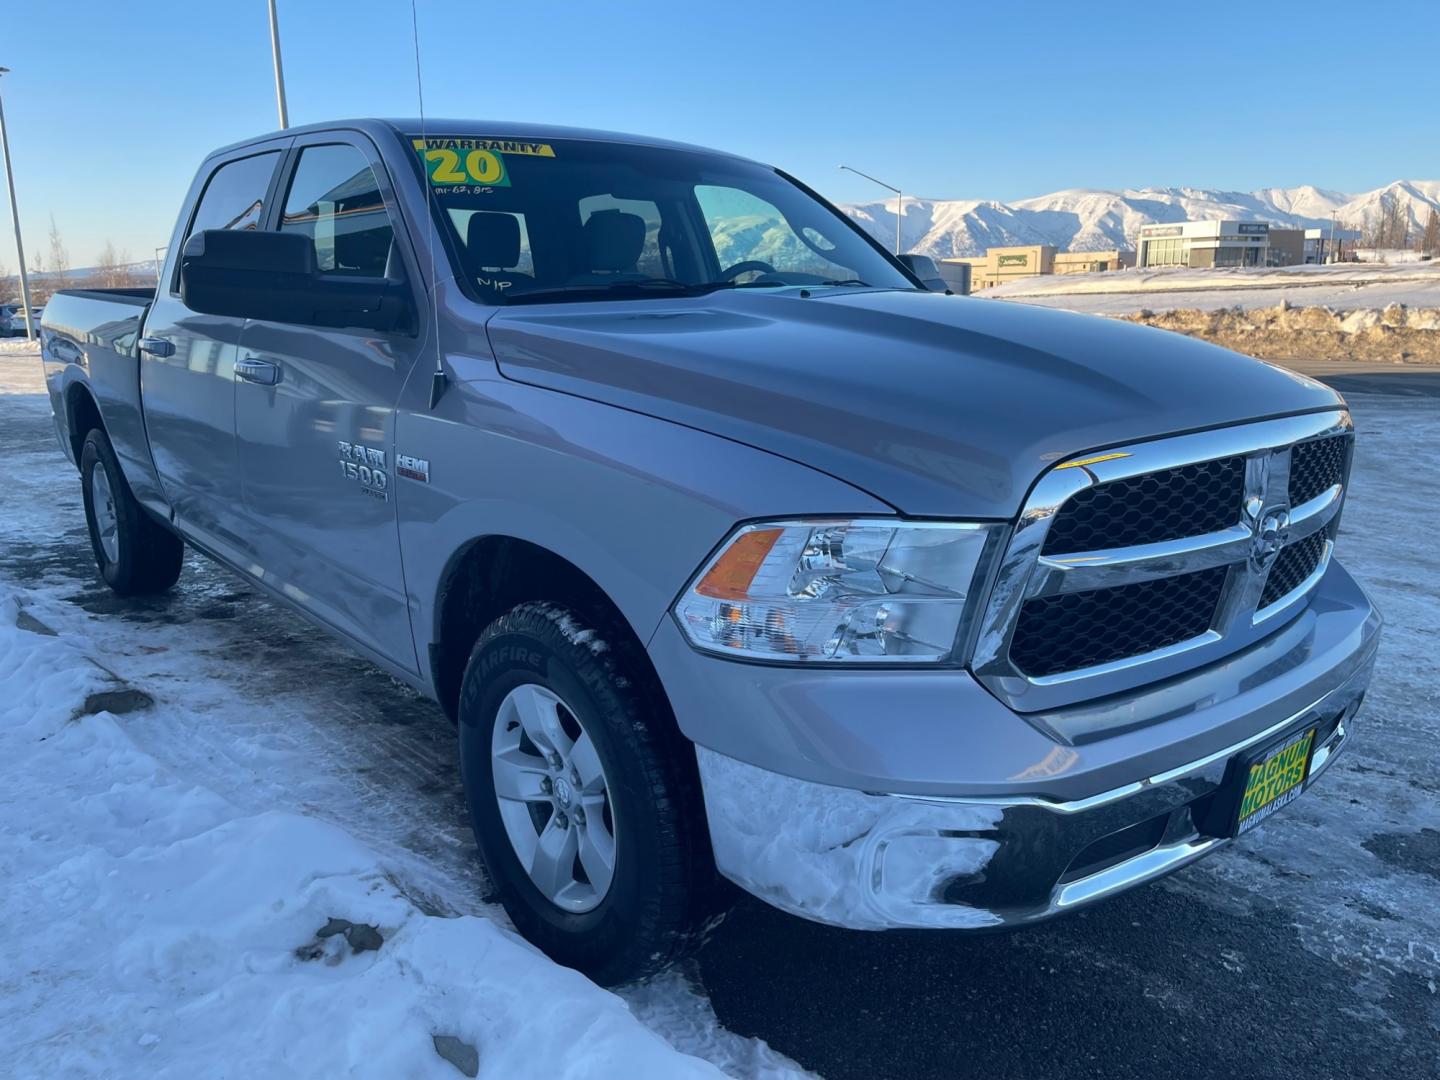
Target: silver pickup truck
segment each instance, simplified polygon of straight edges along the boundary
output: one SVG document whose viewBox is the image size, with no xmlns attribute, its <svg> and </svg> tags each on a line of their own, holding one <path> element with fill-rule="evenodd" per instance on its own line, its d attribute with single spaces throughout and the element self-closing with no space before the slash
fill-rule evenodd
<svg viewBox="0 0 1440 1080">
<path fill-rule="evenodd" d="M 518 929 L 561 961 L 609 983 L 652 972 L 697 940 L 736 884 L 787 912 L 843 927 L 975 930 L 1025 924 L 1077 908 L 1181 867 L 1238 838 L 1312 784 L 1344 745 L 1370 676 L 1381 619 L 1333 554 L 1354 443 L 1345 403 L 1321 384 L 1203 343 L 1113 321 L 934 293 L 833 207 L 777 168 L 683 144 L 589 131 L 461 121 L 356 121 L 293 129 L 219 150 L 201 164 L 179 216 L 156 291 L 61 291 L 43 315 L 43 356 L 59 441 L 78 468 L 94 554 L 104 579 L 122 596 L 166 590 L 178 580 L 185 545 L 216 559 L 442 705 L 455 722 L 469 814 L 494 891 Z"/>
</svg>

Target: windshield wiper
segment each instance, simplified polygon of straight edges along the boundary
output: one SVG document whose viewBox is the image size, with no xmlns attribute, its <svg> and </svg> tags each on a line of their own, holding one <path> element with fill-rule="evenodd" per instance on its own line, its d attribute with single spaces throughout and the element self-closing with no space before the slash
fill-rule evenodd
<svg viewBox="0 0 1440 1080">
<path fill-rule="evenodd" d="M 652 278 L 606 283 L 580 283 L 516 292 L 506 297 L 506 303 L 520 303 L 552 299 L 583 299 L 587 297 L 610 298 L 635 298 L 668 294 L 675 295 L 700 295 L 711 290 L 711 286 L 693 285 L 671 279 Z"/>
<path fill-rule="evenodd" d="M 826 280 L 820 283 L 822 286 L 846 286 L 871 287 L 868 283 L 856 278 L 842 279 Z"/>
<path fill-rule="evenodd" d="M 740 283 L 729 280 L 689 283 L 667 278 L 646 278 L 632 280 L 600 283 L 590 282 L 556 286 L 513 293 L 506 297 L 506 303 L 512 304 L 553 300 L 581 300 L 589 298 L 616 299 L 650 298 L 663 295 L 686 296 L 700 296 L 723 289 L 784 287 L 787 283 L 775 281 Z"/>
</svg>

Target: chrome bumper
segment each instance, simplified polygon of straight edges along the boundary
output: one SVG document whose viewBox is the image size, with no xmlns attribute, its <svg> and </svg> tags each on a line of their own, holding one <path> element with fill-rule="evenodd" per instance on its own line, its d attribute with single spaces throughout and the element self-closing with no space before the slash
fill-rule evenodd
<svg viewBox="0 0 1440 1080">
<path fill-rule="evenodd" d="M 779 909 L 819 922 L 857 929 L 920 928 L 981 929 L 1034 922 L 1103 899 L 1182 867 L 1231 842 L 1220 830 L 1208 831 L 1211 806 L 1221 795 L 1227 768 L 1235 756 L 1308 723 L 1318 727 L 1310 781 L 1322 774 L 1345 744 L 1371 675 L 1376 637 L 1371 636 L 1347 679 L 1304 708 L 1238 742 L 1183 765 L 1087 798 L 1066 802 L 1035 797 L 937 797 L 870 793 L 790 778 L 697 746 L 697 752 L 716 863 L 723 875 Z"/>
</svg>

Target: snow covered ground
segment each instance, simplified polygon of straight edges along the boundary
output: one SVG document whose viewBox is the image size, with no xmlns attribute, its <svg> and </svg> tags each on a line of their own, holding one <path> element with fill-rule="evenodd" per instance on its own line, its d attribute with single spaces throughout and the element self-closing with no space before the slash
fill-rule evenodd
<svg viewBox="0 0 1440 1080">
<path fill-rule="evenodd" d="M 615 996 L 545 958 L 505 928 L 503 913 L 482 903 L 484 885 L 460 811 L 448 724 L 437 712 L 218 571 L 194 559 L 176 596 L 155 601 L 115 603 L 78 574 L 88 556 L 74 473 L 58 454 L 35 359 L 0 357 L 0 436 L 7 446 L 0 504 L 0 977 L 0 1077 L 496 1077 L 776 1077 L 805 1075 L 761 1043 L 723 1031 L 683 970 Z M 313 677 L 318 658 L 334 656 L 326 679 Z M 237 620 L 250 644 L 237 650 Z M 386 710 L 405 718 L 387 726 Z"/>
<path fill-rule="evenodd" d="M 1138 269 L 1115 272 L 1025 278 L 984 290 L 975 295 L 1100 314 L 1127 314 L 1142 310 L 1192 309 L 1210 311 L 1230 308 L 1257 309 L 1272 308 L 1284 301 L 1295 307 L 1327 307 L 1339 312 L 1382 309 L 1394 302 L 1412 308 L 1440 309 L 1440 262 L 1389 265 L 1345 264 L 1256 269 Z"/>
</svg>

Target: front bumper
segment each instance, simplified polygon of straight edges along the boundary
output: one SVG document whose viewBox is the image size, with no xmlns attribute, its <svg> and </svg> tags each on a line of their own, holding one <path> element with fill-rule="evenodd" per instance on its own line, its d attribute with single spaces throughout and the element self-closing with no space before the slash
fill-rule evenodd
<svg viewBox="0 0 1440 1080">
<path fill-rule="evenodd" d="M 1091 903 L 1180 868 L 1230 842 L 1210 821 L 1231 760 L 1306 723 L 1318 728 L 1310 781 L 1321 775 L 1345 744 L 1370 678 L 1380 630 L 1380 617 L 1344 569 L 1334 565 L 1305 611 L 1289 628 L 1219 666 L 1066 716 L 1011 716 L 1019 745 L 1040 731 L 1051 747 L 1052 776 L 1033 767 L 1008 778 L 1012 793 L 993 793 L 1005 776 L 977 779 L 974 793 L 941 793 L 816 782 L 815 742 L 779 768 L 713 749 L 697 738 L 697 753 L 716 864 L 724 875 L 778 908 L 812 920 L 857 929 L 916 928 L 980 929 L 1028 923 Z M 1060 779 L 1071 791 L 1086 778 L 1113 778 L 1123 759 L 1139 765 L 1123 782 L 1062 797 L 1047 793 Z M 898 726 L 873 715 L 875 762 L 908 760 L 883 740 Z M 1142 710 L 1162 704 L 1167 708 L 1147 723 Z M 843 753 L 853 759 L 866 748 L 846 745 Z M 1204 746 L 1199 728 L 1218 736 Z M 976 756 L 994 762 L 994 746 Z"/>
</svg>

